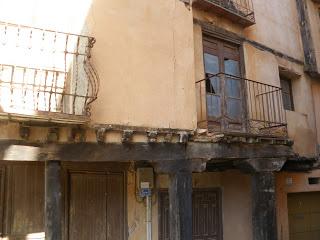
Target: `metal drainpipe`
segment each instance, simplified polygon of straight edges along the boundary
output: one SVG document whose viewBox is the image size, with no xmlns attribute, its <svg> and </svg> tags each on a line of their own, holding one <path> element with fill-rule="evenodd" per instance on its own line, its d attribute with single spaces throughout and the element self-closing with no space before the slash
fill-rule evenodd
<svg viewBox="0 0 320 240">
<path fill-rule="evenodd" d="M 146 220 L 147 240 L 152 240 L 152 195 L 147 195 L 146 198 Z"/>
</svg>

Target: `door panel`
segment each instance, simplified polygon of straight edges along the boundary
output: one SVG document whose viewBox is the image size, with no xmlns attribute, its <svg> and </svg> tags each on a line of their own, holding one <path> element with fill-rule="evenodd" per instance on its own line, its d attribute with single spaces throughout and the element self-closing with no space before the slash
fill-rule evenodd
<svg viewBox="0 0 320 240">
<path fill-rule="evenodd" d="M 288 194 L 288 202 L 289 224 L 290 240 L 319 240 L 320 238 L 320 192 L 309 192 L 307 193 L 296 193 Z"/>
<path fill-rule="evenodd" d="M 103 240 L 107 239 L 106 221 L 107 219 L 107 191 L 106 184 L 107 180 L 105 174 L 89 173 L 84 174 L 80 173 L 70 173 L 70 188 L 69 229 L 69 239 L 71 240 L 90 239 Z"/>
<path fill-rule="evenodd" d="M 213 77 L 207 80 L 206 79 L 207 107 L 207 112 L 208 118 L 215 120 L 219 119 L 221 116 L 221 88 L 220 77 Z M 209 53 L 205 53 L 204 55 L 205 67 L 206 76 L 210 76 L 210 74 L 215 74 L 219 73 L 220 69 L 219 68 L 219 60 L 218 56 Z"/>
<path fill-rule="evenodd" d="M 108 224 L 107 228 L 108 232 L 108 240 L 118 239 L 120 240 L 125 239 L 125 237 L 123 229 L 125 225 L 124 218 L 125 220 L 124 210 L 125 200 L 124 202 L 125 197 L 124 188 L 124 178 L 123 174 L 119 173 L 108 174 L 107 189 L 107 214 Z"/>
<path fill-rule="evenodd" d="M 121 240 L 125 239 L 124 229 L 125 225 L 125 208 L 124 173 L 112 173 L 104 171 L 93 171 L 91 167 L 90 171 L 84 171 L 85 169 L 81 171 L 68 171 L 68 187 L 66 191 L 70 193 L 67 200 L 68 216 L 68 240 L 85 240 L 89 239 L 102 240 L 112 240 L 114 239 Z"/>
<path fill-rule="evenodd" d="M 193 217 L 193 240 L 222 240 L 222 225 L 221 194 L 219 190 L 215 189 L 194 189 L 193 192 L 193 201 L 192 205 Z M 160 192 L 159 201 L 159 219 L 160 217 L 159 226 L 159 240 L 169 240 L 170 229 L 169 222 L 169 197 L 167 191 Z"/>
<path fill-rule="evenodd" d="M 6 192 L 5 234 L 10 239 L 17 239 L 24 238 L 29 234 L 44 232 L 44 164 L 20 164 L 18 165 L 12 165 L 8 166 L 8 174 Z"/>
<path fill-rule="evenodd" d="M 0 165 L 0 239 L 1 239 L 3 232 L 3 221 L 4 205 L 4 183 L 5 171 L 5 167 Z"/>
</svg>

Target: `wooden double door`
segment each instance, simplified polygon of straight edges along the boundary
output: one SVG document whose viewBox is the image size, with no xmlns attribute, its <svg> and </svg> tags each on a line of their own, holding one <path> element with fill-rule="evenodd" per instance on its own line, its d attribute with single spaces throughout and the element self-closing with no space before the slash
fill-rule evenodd
<svg viewBox="0 0 320 240">
<path fill-rule="evenodd" d="M 192 198 L 193 226 L 193 240 L 222 240 L 222 219 L 221 196 L 221 191 L 218 189 L 194 189 Z M 159 194 L 159 240 L 170 240 L 169 209 L 169 196 L 167 191 L 161 191 Z"/>
<path fill-rule="evenodd" d="M 206 112 L 209 128 L 219 131 L 245 131 L 245 112 L 244 81 L 241 77 L 241 60 L 239 46 L 237 45 L 204 36 L 203 42 L 204 56 L 203 55 L 205 74 L 208 79 L 206 81 Z"/>
<path fill-rule="evenodd" d="M 86 240 L 90 239 L 99 240 L 124 240 L 126 235 L 125 224 L 125 172 L 121 166 L 111 168 L 103 164 L 83 164 L 77 163 L 63 165 L 63 175 L 62 179 L 63 187 L 63 207 L 64 215 L 63 222 L 64 234 L 63 239 L 68 240 Z M 30 239 L 43 239 L 44 225 L 44 164 L 38 163 L 19 163 L 17 164 L 0 164 L 0 177 L 1 181 L 0 190 L 0 218 L 1 222 L 0 226 L 0 230 L 2 237 L 7 237 L 11 240 Z"/>
</svg>

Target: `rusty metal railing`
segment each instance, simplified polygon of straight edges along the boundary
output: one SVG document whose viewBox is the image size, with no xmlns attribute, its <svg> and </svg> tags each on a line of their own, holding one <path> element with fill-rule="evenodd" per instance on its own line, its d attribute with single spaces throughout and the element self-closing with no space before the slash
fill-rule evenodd
<svg viewBox="0 0 320 240">
<path fill-rule="evenodd" d="M 91 56 L 91 50 L 95 42 L 95 38 L 87 36 L 42 29 L 38 28 L 2 22 L 0 23 L 0 112 L 34 115 L 41 113 L 56 113 L 67 118 L 76 116 L 85 117 L 90 117 L 90 105 L 97 97 L 99 86 L 99 79 L 97 73 L 91 64 L 90 60 Z"/>
<path fill-rule="evenodd" d="M 255 22 L 254 8 L 253 5 L 252 0 L 205 0 L 226 10 L 243 18 L 244 18 L 253 23 Z M 200 1 L 198 0 L 192 0 L 195 1 Z"/>
<path fill-rule="evenodd" d="M 287 126 L 286 113 L 283 106 L 282 95 L 282 88 L 244 78 L 234 76 L 222 73 L 211 74 L 205 78 L 196 82 L 198 118 L 198 124 L 199 128 L 208 128 L 209 132 L 236 132 L 257 135 L 265 135 L 272 136 L 287 137 Z M 238 99 L 239 104 L 228 110 L 228 99 Z M 238 126 L 237 128 L 227 127 L 228 124 L 232 126 Z"/>
</svg>

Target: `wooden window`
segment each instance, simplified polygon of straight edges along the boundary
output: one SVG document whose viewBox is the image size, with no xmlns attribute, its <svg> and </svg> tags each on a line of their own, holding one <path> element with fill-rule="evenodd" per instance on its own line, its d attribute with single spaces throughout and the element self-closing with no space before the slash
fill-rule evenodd
<svg viewBox="0 0 320 240">
<path fill-rule="evenodd" d="M 209 128 L 213 130 L 240 131 L 244 130 L 244 120 L 245 116 L 244 105 L 243 82 L 241 78 L 241 65 L 239 47 L 238 45 L 204 36 L 204 57 L 203 55 L 205 73 L 206 77 L 210 77 L 211 75 L 215 75 L 206 81 L 206 113 L 209 124 Z"/>
<path fill-rule="evenodd" d="M 222 240 L 222 215 L 221 192 L 219 189 L 194 189 L 192 195 L 193 229 L 193 240 Z M 161 191 L 159 195 L 159 240 L 169 240 L 170 231 L 169 218 L 169 196 L 167 191 Z"/>
<path fill-rule="evenodd" d="M 285 77 L 281 76 L 280 75 L 280 79 L 282 91 L 283 105 L 286 110 L 294 111 L 293 96 L 292 91 L 292 87 L 291 80 Z"/>
</svg>

